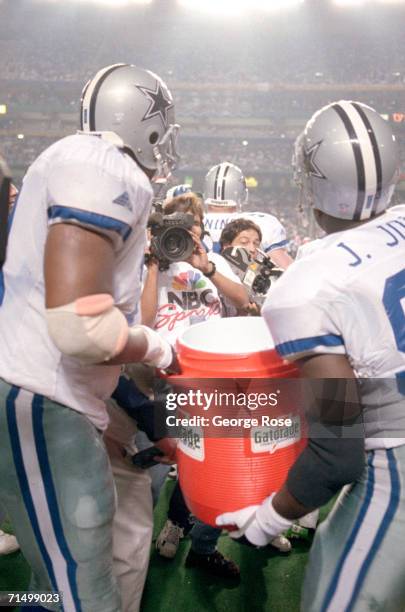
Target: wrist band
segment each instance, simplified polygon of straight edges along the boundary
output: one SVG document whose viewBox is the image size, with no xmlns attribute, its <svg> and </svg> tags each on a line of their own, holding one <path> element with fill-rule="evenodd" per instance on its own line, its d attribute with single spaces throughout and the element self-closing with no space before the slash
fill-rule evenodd
<svg viewBox="0 0 405 612">
<path fill-rule="evenodd" d="M 291 527 L 293 521 L 282 516 L 273 507 L 272 500 L 276 493 L 273 493 L 272 495 L 265 499 L 256 511 L 256 520 L 260 528 L 269 535 L 274 537 L 285 531 Z"/>
<path fill-rule="evenodd" d="M 130 328 L 130 332 L 137 332 L 141 331 L 146 336 L 147 348 L 145 355 L 142 359 L 142 363 L 156 367 L 160 369 L 166 369 L 171 363 L 173 359 L 173 354 L 171 346 L 168 342 L 155 331 L 144 325 L 137 325 Z"/>
<path fill-rule="evenodd" d="M 208 271 L 203 273 L 205 277 L 210 278 L 216 273 L 216 266 L 214 262 L 210 261 L 209 262 L 212 266 L 212 268 L 210 272 Z"/>
</svg>

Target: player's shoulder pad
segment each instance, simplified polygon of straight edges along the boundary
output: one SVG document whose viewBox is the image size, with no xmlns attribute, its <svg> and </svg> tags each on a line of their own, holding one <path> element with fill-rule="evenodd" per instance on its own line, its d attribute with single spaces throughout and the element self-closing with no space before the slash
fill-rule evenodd
<svg viewBox="0 0 405 612">
<path fill-rule="evenodd" d="M 99 145 L 84 146 L 89 156 L 83 160 L 82 153 L 77 157 L 72 157 L 71 152 L 75 147 L 69 146 L 65 157 L 61 156 L 49 165 L 47 180 L 47 211 L 49 223 L 73 223 L 109 236 L 117 247 L 128 239 L 142 214 L 150 205 L 152 191 L 147 177 L 131 159 L 111 144 L 96 140 Z"/>
<path fill-rule="evenodd" d="M 269 293 L 267 301 L 273 305 L 279 307 L 297 306 L 316 299 L 325 300 L 337 299 L 347 276 L 347 267 L 344 253 L 340 253 L 341 249 L 337 245 L 335 240 L 329 236 L 320 240 L 315 250 L 299 259 L 294 261 L 292 265 L 288 267 Z"/>
</svg>

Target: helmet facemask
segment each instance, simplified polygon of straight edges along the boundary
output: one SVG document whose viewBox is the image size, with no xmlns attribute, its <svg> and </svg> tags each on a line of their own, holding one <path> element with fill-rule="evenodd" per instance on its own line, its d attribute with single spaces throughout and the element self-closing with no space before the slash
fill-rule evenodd
<svg viewBox="0 0 405 612">
<path fill-rule="evenodd" d="M 303 131 L 296 139 L 294 147 L 294 152 L 292 157 L 293 177 L 295 183 L 299 190 L 299 198 L 297 208 L 299 213 L 302 214 L 307 213 L 309 209 L 313 208 L 313 197 L 310 178 L 308 175 L 306 167 L 306 158 L 304 140 L 305 142 L 305 134 Z"/>
<path fill-rule="evenodd" d="M 180 125 L 176 124 L 170 124 L 167 130 L 161 139 L 153 148 L 153 156 L 156 161 L 156 171 L 154 176 L 155 180 L 161 178 L 168 179 L 172 176 L 172 171 L 175 169 L 180 158 L 177 149 L 177 142 Z"/>
</svg>

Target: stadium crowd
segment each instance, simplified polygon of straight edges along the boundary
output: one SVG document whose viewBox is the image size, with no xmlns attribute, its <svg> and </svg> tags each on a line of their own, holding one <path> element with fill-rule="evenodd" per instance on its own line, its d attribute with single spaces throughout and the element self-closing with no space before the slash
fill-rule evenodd
<svg viewBox="0 0 405 612">
<path fill-rule="evenodd" d="M 223 46 L 221 29 L 217 23 L 210 23 L 210 27 L 200 27 L 192 17 L 173 15 L 164 12 L 160 15 L 112 12 L 83 7 L 33 6 L 19 2 L 14 8 L 13 3 L 3 9 L 4 17 L 0 26 L 0 72 L 2 78 L 35 81 L 61 81 L 82 82 L 92 74 L 97 66 L 116 58 L 145 64 L 158 71 L 170 82 L 182 81 L 198 83 L 213 82 L 222 84 L 225 79 L 232 83 L 313 83 L 334 84 L 338 83 L 393 84 L 404 83 L 405 53 L 400 21 L 394 13 L 381 19 L 377 11 L 367 14 L 367 28 L 358 28 L 357 20 L 337 12 L 332 15 L 316 7 L 310 21 L 304 26 L 299 13 L 279 17 L 269 37 L 267 27 L 257 21 L 252 21 L 253 29 L 237 26 L 227 34 L 227 44 Z M 146 25 L 134 38 L 131 24 L 135 19 Z M 86 21 L 90 17 L 97 25 L 90 33 L 86 28 Z M 289 32 L 289 43 L 287 49 L 283 43 L 286 28 Z M 356 39 L 356 54 L 352 53 L 350 42 Z M 31 37 L 35 38 L 35 47 L 30 44 Z M 219 66 L 218 57 L 219 49 L 221 61 Z"/>
</svg>

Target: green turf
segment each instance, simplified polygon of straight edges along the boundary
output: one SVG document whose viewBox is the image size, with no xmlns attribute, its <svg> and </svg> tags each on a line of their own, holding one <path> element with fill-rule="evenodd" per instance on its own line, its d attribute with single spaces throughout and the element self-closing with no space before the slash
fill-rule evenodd
<svg viewBox="0 0 405 612">
<path fill-rule="evenodd" d="M 184 539 L 174 560 L 167 560 L 161 557 L 152 548 L 150 567 L 142 602 L 142 612 L 299 612 L 300 590 L 308 554 L 309 543 L 302 540 L 294 540 L 293 551 L 288 554 L 279 553 L 270 548 L 258 550 L 237 544 L 228 538 L 224 532 L 219 541 L 219 549 L 240 565 L 241 571 L 241 583 L 237 586 L 229 584 L 219 578 L 207 575 L 195 568 L 185 568 L 184 564 L 190 545 L 189 537 Z M 23 590 L 27 588 L 29 577 L 29 569 L 21 553 L 17 552 L 5 557 L 0 557 L 0 590 Z M 167 482 L 155 513 L 154 540 L 166 519 L 166 510 L 173 483 Z M 328 509 L 326 507 L 322 513 L 324 517 Z M 7 525 L 3 527 L 7 531 Z"/>
</svg>

